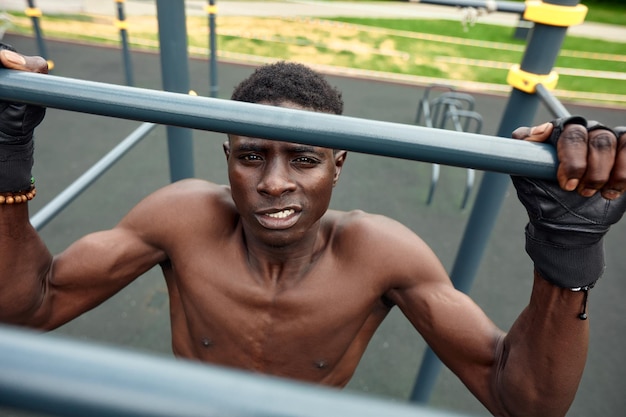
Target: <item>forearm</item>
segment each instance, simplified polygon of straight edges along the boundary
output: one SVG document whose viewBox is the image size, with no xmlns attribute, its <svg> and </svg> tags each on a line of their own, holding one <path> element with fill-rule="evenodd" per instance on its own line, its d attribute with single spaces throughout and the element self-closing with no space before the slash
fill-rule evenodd
<svg viewBox="0 0 626 417">
<path fill-rule="evenodd" d="M 565 415 L 575 396 L 584 368 L 587 354 L 589 330 L 588 321 L 579 318 L 584 302 L 584 294 L 552 285 L 535 273 L 534 284 L 529 305 L 522 313 L 500 345 L 498 355 L 498 370 L 495 374 L 494 393 L 501 408 L 508 415 L 559 416 Z"/>
<path fill-rule="evenodd" d="M 46 288 L 46 276 L 52 261 L 52 257 L 38 235 L 29 222 L 27 204 L 0 205 L 0 267 L 0 321 L 15 324 L 23 324 L 34 325 L 29 320 L 41 304 Z"/>
</svg>

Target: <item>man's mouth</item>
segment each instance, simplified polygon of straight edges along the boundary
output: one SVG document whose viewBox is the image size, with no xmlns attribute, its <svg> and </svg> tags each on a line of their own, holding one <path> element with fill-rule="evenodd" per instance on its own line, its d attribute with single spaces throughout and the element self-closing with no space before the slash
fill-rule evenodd
<svg viewBox="0 0 626 417">
<path fill-rule="evenodd" d="M 260 224 L 265 228 L 278 230 L 290 228 L 296 224 L 300 216 L 301 212 L 296 210 L 296 208 L 285 208 L 283 209 L 277 209 L 257 214 L 256 216 Z"/>
<path fill-rule="evenodd" d="M 295 209 L 287 209 L 276 212 L 268 213 L 264 215 L 277 219 L 282 219 L 287 217 L 295 213 Z"/>
</svg>

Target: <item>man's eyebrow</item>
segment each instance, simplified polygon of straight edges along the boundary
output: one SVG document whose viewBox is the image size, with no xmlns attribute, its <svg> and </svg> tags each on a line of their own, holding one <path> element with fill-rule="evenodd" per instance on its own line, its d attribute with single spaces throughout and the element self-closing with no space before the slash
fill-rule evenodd
<svg viewBox="0 0 626 417">
<path fill-rule="evenodd" d="M 289 151 L 293 153 L 309 153 L 318 155 L 322 155 L 323 153 L 320 148 L 314 147 L 314 146 L 299 144 L 295 144 L 289 148 Z"/>
<path fill-rule="evenodd" d="M 239 143 L 235 148 L 236 151 L 245 152 L 250 151 L 254 151 L 258 152 L 262 151 L 267 148 L 262 146 L 261 147 L 258 143 L 250 142 L 242 142 L 244 143 Z"/>
<path fill-rule="evenodd" d="M 301 144 L 297 144 L 293 143 L 287 147 L 287 151 L 291 153 L 306 153 L 318 155 L 322 155 L 323 151 L 320 148 L 309 145 Z M 234 151 L 241 152 L 261 152 L 265 151 L 269 148 L 260 144 L 256 142 L 240 142 L 235 146 Z"/>
</svg>

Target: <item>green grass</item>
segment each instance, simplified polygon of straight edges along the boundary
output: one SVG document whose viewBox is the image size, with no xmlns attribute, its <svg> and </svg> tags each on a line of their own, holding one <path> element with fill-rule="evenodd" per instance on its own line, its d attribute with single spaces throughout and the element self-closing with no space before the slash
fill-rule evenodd
<svg viewBox="0 0 626 417">
<path fill-rule="evenodd" d="M 590 22 L 603 23 L 624 26 L 626 23 L 624 16 L 626 16 L 626 3 L 622 2 L 623 3 L 614 2 L 610 5 L 596 2 L 592 0 L 582 0 L 578 3 L 588 6 L 588 12 L 585 18 L 585 21 Z M 508 0 L 522 3 L 526 0 Z M 324 0 L 327 1 L 342 1 L 340 0 Z"/>
<path fill-rule="evenodd" d="M 506 85 L 506 76 L 511 65 L 521 62 L 526 42 L 513 36 L 514 28 L 478 23 L 467 30 L 457 21 L 443 20 L 350 18 L 326 19 L 351 25 L 356 30 L 342 31 L 335 26 L 314 21 L 258 18 L 252 24 L 249 37 L 220 35 L 220 26 L 218 21 L 218 51 L 273 58 L 408 75 Z M 612 42 L 567 36 L 554 66 L 571 69 L 624 73 L 626 68 L 626 43 Z M 103 21 L 80 15 L 60 16 L 46 15 L 42 21 L 44 32 L 51 36 L 99 43 L 118 44 L 115 32 L 100 37 L 89 29 L 74 33 L 61 34 L 67 26 L 58 22 L 68 21 L 93 22 L 94 31 L 103 25 Z M 626 81 L 566 75 L 561 75 L 557 88 L 561 90 L 596 93 L 626 95 Z M 190 31 L 189 42 L 192 47 L 207 48 L 207 35 L 202 30 L 206 25 L 205 18 L 189 17 L 189 21 L 195 24 L 196 30 Z M 136 30 L 129 33 L 142 47 L 156 48 L 157 34 Z M 254 33 L 265 22 L 270 22 L 272 35 L 256 40 Z M 25 23 L 24 27 L 13 27 L 12 32 L 31 33 L 29 23 Z M 46 31 L 46 22 L 56 22 L 56 32 Z M 231 28 L 239 28 L 240 20 L 231 17 Z M 293 28 L 301 32 L 290 35 Z"/>
<path fill-rule="evenodd" d="M 626 22 L 625 18 L 626 14 L 626 4 L 622 5 L 614 5 L 613 7 L 609 7 L 598 5 L 589 6 L 588 12 L 585 21 L 625 26 Z"/>
<path fill-rule="evenodd" d="M 394 31 L 399 30 L 411 33 L 424 33 L 455 38 L 459 40 L 487 41 L 517 47 L 519 51 L 500 50 L 496 48 L 489 48 L 420 41 L 406 37 L 390 35 L 387 39 L 393 39 L 398 50 L 404 51 L 414 56 L 419 56 L 424 60 L 434 61 L 437 56 L 443 56 L 513 63 L 520 63 L 526 41 L 513 38 L 513 28 L 483 24 L 477 24 L 466 32 L 458 22 L 438 20 L 351 18 L 337 18 L 332 20 L 375 28 L 384 28 Z M 626 68 L 626 43 L 613 42 L 568 36 L 563 43 L 562 52 L 555 64 L 556 67 L 601 71 L 624 72 Z M 626 81 L 583 77 L 561 76 L 558 87 L 560 89 L 625 95 L 626 91 Z M 460 64 L 458 68 L 469 80 L 493 83 L 502 83 L 506 78 L 506 70 L 473 67 L 463 69 Z M 621 55 L 622 60 L 603 60 L 591 58 L 593 54 Z M 408 65 L 406 69 L 410 74 L 423 75 L 424 67 Z M 579 58 L 567 56 L 574 52 L 588 56 Z M 378 62 L 377 67 L 385 67 Z"/>
</svg>

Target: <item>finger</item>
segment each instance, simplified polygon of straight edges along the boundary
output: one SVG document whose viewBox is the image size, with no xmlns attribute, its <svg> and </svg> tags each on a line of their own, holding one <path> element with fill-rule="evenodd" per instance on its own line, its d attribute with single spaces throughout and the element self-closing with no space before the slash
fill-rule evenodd
<svg viewBox="0 0 626 417">
<path fill-rule="evenodd" d="M 531 141 L 534 142 L 545 142 L 549 137 L 554 127 L 552 123 L 549 122 L 533 127 L 520 127 L 512 132 L 512 136 L 514 139 Z"/>
<path fill-rule="evenodd" d="M 578 124 L 568 124 L 563 129 L 557 143 L 557 154 L 559 161 L 559 166 L 557 170 L 557 179 L 562 189 L 569 191 L 573 191 L 577 189 L 585 174 L 587 168 L 588 138 L 587 130 L 585 126 Z"/>
<path fill-rule="evenodd" d="M 626 128 L 623 129 L 617 128 L 616 131 L 619 136 L 617 140 L 615 163 L 609 180 L 602 190 L 603 197 L 610 200 L 620 197 L 626 190 Z"/>
<path fill-rule="evenodd" d="M 4 49 L 0 51 L 0 64 L 6 68 L 17 70 L 40 73 L 48 73 L 48 65 L 46 60 L 41 57 L 33 56 L 25 56 L 10 50 Z"/>
<path fill-rule="evenodd" d="M 597 128 L 588 132 L 588 143 L 587 166 L 585 173 L 578 186 L 578 192 L 585 197 L 589 197 L 595 194 L 599 190 L 603 189 L 610 178 L 615 162 L 617 143 L 617 139 L 615 135 L 611 130 L 604 128 Z"/>
</svg>

